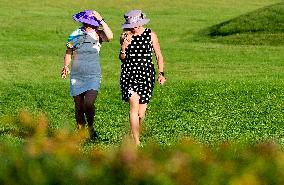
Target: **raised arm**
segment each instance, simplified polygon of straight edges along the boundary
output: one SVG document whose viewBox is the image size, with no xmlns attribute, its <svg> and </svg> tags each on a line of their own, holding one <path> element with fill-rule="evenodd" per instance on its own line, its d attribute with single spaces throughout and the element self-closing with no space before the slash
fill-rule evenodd
<svg viewBox="0 0 284 185">
<path fill-rule="evenodd" d="M 109 26 L 108 25 L 103 19 L 102 17 L 98 12 L 94 11 L 93 12 L 94 16 L 96 19 L 97 20 L 100 22 L 103 28 L 104 29 L 99 31 L 99 35 L 101 38 L 103 42 L 108 42 L 113 39 L 113 33 Z"/>
<path fill-rule="evenodd" d="M 126 49 L 131 42 L 132 36 L 131 32 L 129 31 L 124 31 L 121 35 L 120 39 L 120 43 L 121 47 L 119 55 L 119 59 L 123 62 L 126 56 Z"/>
<path fill-rule="evenodd" d="M 159 72 L 159 76 L 158 80 L 160 84 L 165 84 L 163 83 L 167 80 L 166 79 L 164 76 L 164 61 L 163 56 L 161 51 L 160 46 L 158 39 L 158 38 L 155 32 L 152 31 L 151 34 L 151 39 L 152 43 L 156 58 Z"/>
</svg>

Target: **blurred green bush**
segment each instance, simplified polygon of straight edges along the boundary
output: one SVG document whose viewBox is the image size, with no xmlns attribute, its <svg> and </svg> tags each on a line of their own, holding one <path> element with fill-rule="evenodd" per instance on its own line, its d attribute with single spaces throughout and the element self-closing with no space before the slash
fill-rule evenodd
<svg viewBox="0 0 284 185">
<path fill-rule="evenodd" d="M 83 146 L 86 142 L 87 136 L 85 132 L 76 132 L 65 129 L 51 132 L 48 128 L 48 121 L 45 115 L 41 115 L 36 118 L 24 110 L 14 120 L 16 126 L 3 134 L 15 134 L 24 139 L 22 143 L 17 145 L 13 145 L 8 141 L 0 140 L 0 184 L 14 185 L 13 184 L 29 185 L 76 184 L 122 184 L 126 185 L 131 184 L 164 184 L 173 185 L 196 184 L 230 184 L 234 185 L 255 184 L 284 184 L 284 153 L 278 145 L 272 142 L 259 143 L 258 145 L 244 147 L 233 143 L 225 143 L 215 148 L 206 146 L 189 139 L 184 139 L 175 146 L 167 147 L 162 147 L 154 143 L 149 143 L 142 147 L 135 147 L 131 140 L 127 139 L 122 143 L 120 147 L 107 148 L 94 147 L 86 151 Z"/>
</svg>

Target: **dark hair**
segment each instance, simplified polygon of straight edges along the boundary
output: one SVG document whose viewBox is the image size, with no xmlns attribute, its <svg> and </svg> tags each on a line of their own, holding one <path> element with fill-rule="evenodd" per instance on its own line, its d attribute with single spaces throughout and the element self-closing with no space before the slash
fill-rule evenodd
<svg viewBox="0 0 284 185">
<path fill-rule="evenodd" d="M 83 27 L 92 27 L 90 28 L 96 29 L 98 27 L 96 26 L 85 23 L 81 23 L 83 24 Z"/>
</svg>

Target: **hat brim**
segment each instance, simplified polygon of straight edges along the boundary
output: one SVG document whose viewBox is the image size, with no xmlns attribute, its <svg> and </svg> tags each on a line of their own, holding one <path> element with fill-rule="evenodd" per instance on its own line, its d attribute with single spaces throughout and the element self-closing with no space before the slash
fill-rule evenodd
<svg viewBox="0 0 284 185">
<path fill-rule="evenodd" d="M 94 19 L 86 19 L 82 17 L 77 18 L 75 14 L 73 17 L 73 19 L 76 21 L 82 23 L 88 24 L 94 26 L 100 26 L 100 24 Z"/>
<path fill-rule="evenodd" d="M 94 26 L 100 26 L 100 25 L 97 21 L 93 20 L 92 21 L 85 19 L 73 19 L 76 21 L 82 23 L 88 24 Z"/>
<path fill-rule="evenodd" d="M 125 28 L 132 28 L 136 27 L 141 26 L 148 23 L 150 20 L 148 19 L 143 19 L 135 23 L 124 23 L 122 26 L 123 30 Z"/>
</svg>

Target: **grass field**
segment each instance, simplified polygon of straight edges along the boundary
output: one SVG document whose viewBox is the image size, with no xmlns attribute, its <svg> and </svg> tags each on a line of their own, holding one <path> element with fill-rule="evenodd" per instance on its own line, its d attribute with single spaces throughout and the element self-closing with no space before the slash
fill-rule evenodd
<svg viewBox="0 0 284 185">
<path fill-rule="evenodd" d="M 101 59 L 103 77 L 102 84 L 97 103 L 95 125 L 102 139 L 96 145 L 108 146 L 119 145 L 129 130 L 128 121 L 128 105 L 121 100 L 119 86 L 120 62 L 117 57 L 119 49 L 119 37 L 124 12 L 134 8 L 142 9 L 151 20 L 148 26 L 157 33 L 165 60 L 167 83 L 163 86 L 156 85 L 152 101 L 149 106 L 144 126 L 142 141 L 145 144 L 151 141 L 155 141 L 163 145 L 174 145 L 180 138 L 189 137 L 203 143 L 214 144 L 230 140 L 241 143 L 253 143 L 264 140 L 275 140 L 284 146 L 284 65 L 284 30 L 283 23 L 284 15 L 283 2 L 276 0 L 227 1 L 223 0 L 179 0 L 135 1 L 125 0 L 117 2 L 113 0 L 105 1 L 101 0 L 89 1 L 46 0 L 40 1 L 28 0 L 12 2 L 7 0 L 0 0 L 0 48 L 0 122 L 1 140 L 11 140 L 10 135 L 14 128 L 13 121 L 21 110 L 27 110 L 36 116 L 41 113 L 48 115 L 49 127 L 54 130 L 65 128 L 75 129 L 73 101 L 69 94 L 69 80 L 62 80 L 60 76 L 67 37 L 78 25 L 72 21 L 71 17 L 74 13 L 86 9 L 96 9 L 102 14 L 114 32 L 114 40 L 102 46 Z M 19 142 L 21 138 L 13 137 L 12 142 Z"/>
</svg>

